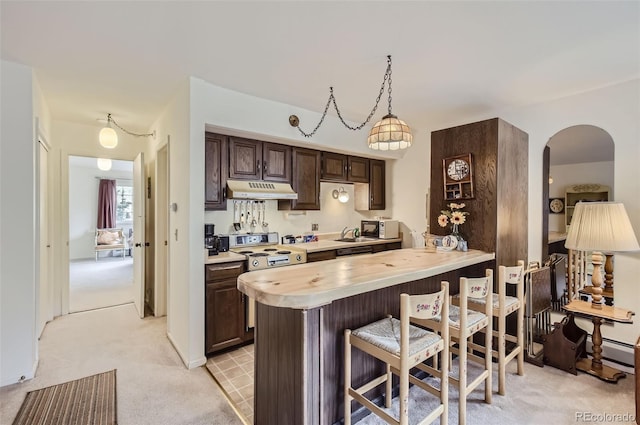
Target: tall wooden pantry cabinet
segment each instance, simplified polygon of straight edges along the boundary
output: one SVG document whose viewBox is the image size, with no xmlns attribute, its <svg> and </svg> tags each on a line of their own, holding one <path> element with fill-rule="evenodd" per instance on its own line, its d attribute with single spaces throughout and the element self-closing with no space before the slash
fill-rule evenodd
<svg viewBox="0 0 640 425">
<path fill-rule="evenodd" d="M 466 221 L 459 229 L 470 248 L 496 253 L 496 265 L 515 265 L 518 259 L 528 262 L 528 134 L 498 117 L 487 120 L 431 132 L 431 172 L 429 221 L 431 234 L 444 235 L 451 233 L 449 227 L 441 228 L 438 223 L 438 217 L 450 202 L 465 203 Z M 445 200 L 445 188 L 450 188 L 456 179 L 463 181 L 471 180 L 473 190 L 462 190 L 456 199 L 450 200 L 452 196 L 450 190 Z M 471 157 L 469 173 L 455 169 L 458 164 L 465 164 L 469 153 Z M 464 162 L 454 160 L 461 157 Z"/>
</svg>

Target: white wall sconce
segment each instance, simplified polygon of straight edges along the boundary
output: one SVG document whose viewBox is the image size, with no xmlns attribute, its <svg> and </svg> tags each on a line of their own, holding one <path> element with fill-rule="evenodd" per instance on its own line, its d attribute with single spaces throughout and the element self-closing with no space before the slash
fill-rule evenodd
<svg viewBox="0 0 640 425">
<path fill-rule="evenodd" d="M 548 182 L 549 184 L 553 184 L 553 177 L 551 176 L 549 176 Z"/>
<path fill-rule="evenodd" d="M 100 170 L 104 171 L 108 171 L 111 170 L 112 166 L 112 159 L 98 158 L 97 161 L 97 166 Z"/>
<path fill-rule="evenodd" d="M 332 192 L 332 197 L 342 203 L 345 203 L 349 201 L 350 197 L 349 196 L 349 192 L 345 191 L 343 187 L 340 187 L 340 189 L 334 189 Z"/>
</svg>

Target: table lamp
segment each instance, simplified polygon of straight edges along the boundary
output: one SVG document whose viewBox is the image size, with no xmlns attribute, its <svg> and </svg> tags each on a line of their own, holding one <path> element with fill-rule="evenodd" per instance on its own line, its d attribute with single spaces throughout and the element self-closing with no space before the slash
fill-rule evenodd
<svg viewBox="0 0 640 425">
<path fill-rule="evenodd" d="M 578 202 L 575 207 L 565 245 L 569 249 L 584 251 L 592 251 L 592 262 L 594 267 L 592 274 L 592 308 L 602 309 L 602 287 L 603 279 L 601 270 L 602 260 L 602 251 L 609 252 L 616 252 L 639 251 L 640 247 L 623 204 L 619 202 Z"/>
</svg>

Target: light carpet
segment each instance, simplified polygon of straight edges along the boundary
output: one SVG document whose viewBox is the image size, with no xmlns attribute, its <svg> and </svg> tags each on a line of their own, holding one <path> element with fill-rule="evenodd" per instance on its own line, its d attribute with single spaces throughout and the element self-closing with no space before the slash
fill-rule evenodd
<svg viewBox="0 0 640 425">
<path fill-rule="evenodd" d="M 69 299 L 69 308 L 71 312 L 85 311 L 129 303 L 133 302 L 133 286 L 134 282 L 133 273 L 133 257 L 101 257 L 97 262 L 93 259 L 75 260 L 70 262 L 69 269 L 70 276 Z"/>
<path fill-rule="evenodd" d="M 507 369 L 507 393 L 503 397 L 497 394 L 497 375 L 494 363 L 492 404 L 484 403 L 484 385 L 480 385 L 467 399 L 467 425 L 526 424 L 564 424 L 587 423 L 592 424 L 635 423 L 635 407 L 634 376 L 630 375 L 615 384 L 606 382 L 581 372 L 576 376 L 549 366 L 539 367 L 525 362 L 525 376 L 519 376 L 515 373 L 517 364 L 510 362 Z M 437 405 L 438 399 L 415 386 L 410 388 L 409 412 L 410 424 L 418 423 Z M 448 424 L 458 424 L 458 406 L 459 394 L 457 388 L 450 383 L 449 390 L 449 405 Z M 387 423 L 372 414 L 357 423 L 360 425 L 378 425 Z M 470 364 L 471 377 L 478 376 L 480 369 L 476 364 Z M 398 403 L 396 397 L 390 410 L 396 418 L 398 413 Z M 458 363 L 454 360 L 452 373 L 457 377 Z M 433 383 L 438 383 L 438 379 L 426 378 Z"/>
<path fill-rule="evenodd" d="M 121 306 L 73 314 L 57 318 L 47 324 L 39 343 L 40 360 L 34 379 L 0 388 L 0 424 L 11 424 L 27 392 L 33 390 L 113 369 L 118 369 L 117 413 L 118 423 L 124 425 L 243 425 L 207 370 L 199 366 L 188 371 L 167 337 L 167 317 L 139 319 L 133 303 Z"/>
</svg>

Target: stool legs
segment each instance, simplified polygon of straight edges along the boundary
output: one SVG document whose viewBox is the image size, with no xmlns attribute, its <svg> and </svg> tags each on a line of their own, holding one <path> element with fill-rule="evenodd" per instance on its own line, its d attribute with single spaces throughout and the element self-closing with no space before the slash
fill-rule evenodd
<svg viewBox="0 0 640 425">
<path fill-rule="evenodd" d="M 351 404 L 352 398 L 349 393 L 349 388 L 351 385 L 351 345 L 349 339 L 351 334 L 351 330 L 345 330 L 345 341 L 344 364 L 344 425 L 351 425 Z"/>
</svg>

